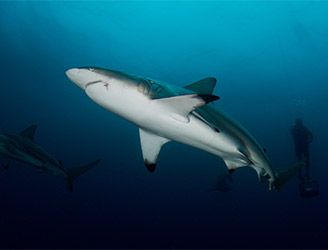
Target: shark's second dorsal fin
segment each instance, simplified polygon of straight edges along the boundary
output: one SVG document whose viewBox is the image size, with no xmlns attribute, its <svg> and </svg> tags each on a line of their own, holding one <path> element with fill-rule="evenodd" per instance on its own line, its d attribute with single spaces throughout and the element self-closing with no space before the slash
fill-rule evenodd
<svg viewBox="0 0 328 250">
<path fill-rule="evenodd" d="M 31 126 L 27 128 L 20 133 L 21 136 L 29 139 L 33 141 L 34 140 L 34 136 L 37 128 L 37 125 L 31 125 Z"/>
<path fill-rule="evenodd" d="M 193 83 L 184 87 L 185 88 L 189 90 L 191 90 L 199 94 L 212 94 L 216 85 L 217 80 L 213 77 L 208 77 Z"/>
</svg>

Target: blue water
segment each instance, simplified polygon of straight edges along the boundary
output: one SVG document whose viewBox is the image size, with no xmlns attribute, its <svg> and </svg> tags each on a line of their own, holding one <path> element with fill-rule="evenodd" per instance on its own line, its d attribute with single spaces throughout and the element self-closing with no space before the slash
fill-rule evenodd
<svg viewBox="0 0 328 250">
<path fill-rule="evenodd" d="M 168 1 L 102 1 L 98 2 L 60 1 L 1 1 L 0 6 L 0 71 L 1 77 L 0 132 L 15 133 L 34 123 L 39 125 L 35 140 L 69 168 L 101 157 L 101 165 L 76 180 L 73 193 L 67 192 L 64 180 L 50 175 L 41 175 L 33 168 L 20 163 L 14 163 L 8 171 L 0 169 L 0 248 L 266 248 L 328 248 L 327 165 L 325 161 L 328 137 L 327 129 L 328 57 L 328 2 L 324 1 L 240 1 Z M 311 176 L 320 183 L 320 196 L 307 201 L 298 195 L 298 181 L 294 178 L 281 192 L 269 192 L 267 184 L 260 184 L 254 171 L 245 167 L 233 174 L 233 186 L 230 192 L 209 192 L 216 184 L 218 174 L 226 168 L 221 160 L 212 155 L 184 145 L 171 143 L 163 148 L 157 170 L 154 174 L 150 174 L 143 165 L 137 127 L 96 105 L 77 87 L 68 80 L 64 73 L 66 69 L 78 66 L 98 66 L 150 77 L 181 86 L 208 76 L 218 77 L 218 84 L 215 93 L 222 98 L 215 105 L 243 124 L 266 149 L 269 157 L 276 169 L 286 168 L 296 161 L 294 154 L 290 128 L 296 117 L 302 117 L 306 126 L 311 129 L 315 137 L 311 147 Z"/>
</svg>

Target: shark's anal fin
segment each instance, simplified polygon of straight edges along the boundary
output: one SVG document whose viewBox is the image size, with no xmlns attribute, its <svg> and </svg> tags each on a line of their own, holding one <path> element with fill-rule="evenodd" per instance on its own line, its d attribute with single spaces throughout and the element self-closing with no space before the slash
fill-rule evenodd
<svg viewBox="0 0 328 250">
<path fill-rule="evenodd" d="M 162 110 L 164 112 L 170 112 L 171 116 L 177 120 L 184 122 L 189 122 L 188 114 L 198 108 L 209 103 L 219 99 L 219 97 L 214 95 L 204 94 L 189 94 L 187 95 L 181 95 L 172 97 L 157 99 L 152 100 L 152 102 L 159 106 Z"/>
<path fill-rule="evenodd" d="M 144 130 L 140 128 L 139 130 L 140 140 L 143 158 L 145 165 L 150 172 L 154 172 L 156 167 L 158 156 L 162 147 L 165 143 L 169 142 L 169 139 L 167 139 Z"/>
<path fill-rule="evenodd" d="M 34 136 L 37 129 L 37 125 L 31 125 L 31 126 L 23 130 L 20 134 L 21 136 L 29 139 L 33 141 L 34 140 Z"/>
<path fill-rule="evenodd" d="M 208 77 L 186 86 L 184 88 L 191 90 L 199 94 L 212 94 L 216 85 L 216 78 L 212 77 Z"/>
</svg>

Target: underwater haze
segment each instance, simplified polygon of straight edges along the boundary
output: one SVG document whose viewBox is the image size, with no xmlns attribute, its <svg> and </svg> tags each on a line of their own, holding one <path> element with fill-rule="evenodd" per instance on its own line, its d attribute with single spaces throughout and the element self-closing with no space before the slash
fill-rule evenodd
<svg viewBox="0 0 328 250">
<path fill-rule="evenodd" d="M 0 168 L 0 248 L 328 248 L 327 164 L 325 160 L 328 137 L 327 127 L 328 89 L 328 1 L 16 1 L 0 1 L 0 71 L 1 75 L 0 110 L 0 133 L 17 133 L 34 123 L 39 126 L 34 140 L 69 168 L 100 158 L 102 163 L 75 181 L 73 193 L 67 192 L 65 181 L 52 175 L 40 174 L 31 166 L 16 162 L 7 170 Z M 222 98 L 213 105 L 241 123 L 265 148 L 275 170 L 285 169 L 296 162 L 290 129 L 296 118 L 301 118 L 314 135 L 311 151 L 311 177 L 319 183 L 320 195 L 311 199 L 300 198 L 296 176 L 280 191 L 268 191 L 268 183 L 259 183 L 256 172 L 250 168 L 239 169 L 232 175 L 233 181 L 229 190 L 214 191 L 218 178 L 227 168 L 220 158 L 194 148 L 173 142 L 163 148 L 155 173 L 149 173 L 143 163 L 137 127 L 95 104 L 74 84 L 64 75 L 67 69 L 82 66 L 95 66 L 153 78 L 182 87 L 210 75 L 219 79 L 214 93 Z"/>
</svg>

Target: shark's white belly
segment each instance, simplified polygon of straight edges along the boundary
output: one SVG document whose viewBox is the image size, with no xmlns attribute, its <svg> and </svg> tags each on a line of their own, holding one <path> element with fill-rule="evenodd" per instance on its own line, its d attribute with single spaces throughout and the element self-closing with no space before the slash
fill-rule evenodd
<svg viewBox="0 0 328 250">
<path fill-rule="evenodd" d="M 230 159 L 239 160 L 240 155 L 236 141 L 230 136 L 223 132 L 218 132 L 196 117 L 191 113 L 188 115 L 189 121 L 185 121 L 178 119 L 170 112 L 157 105 L 154 105 L 151 100 L 145 97 L 132 94 L 127 99 L 126 94 L 124 99 L 119 97 L 119 94 L 113 94 L 113 91 L 97 91 L 98 85 L 87 88 L 87 94 L 96 102 L 108 110 L 119 115 L 127 120 L 132 122 L 142 129 L 165 138 L 195 147 L 225 159 Z"/>
<path fill-rule="evenodd" d="M 149 131 L 168 139 L 172 140 L 195 147 L 213 154 L 223 158 L 232 157 L 238 157 L 239 153 L 233 140 L 228 136 L 224 133 L 216 131 L 200 120 L 193 115 L 189 115 L 189 122 L 185 122 L 177 120 L 168 114 L 159 113 L 148 116 L 150 117 L 137 125 Z"/>
</svg>

